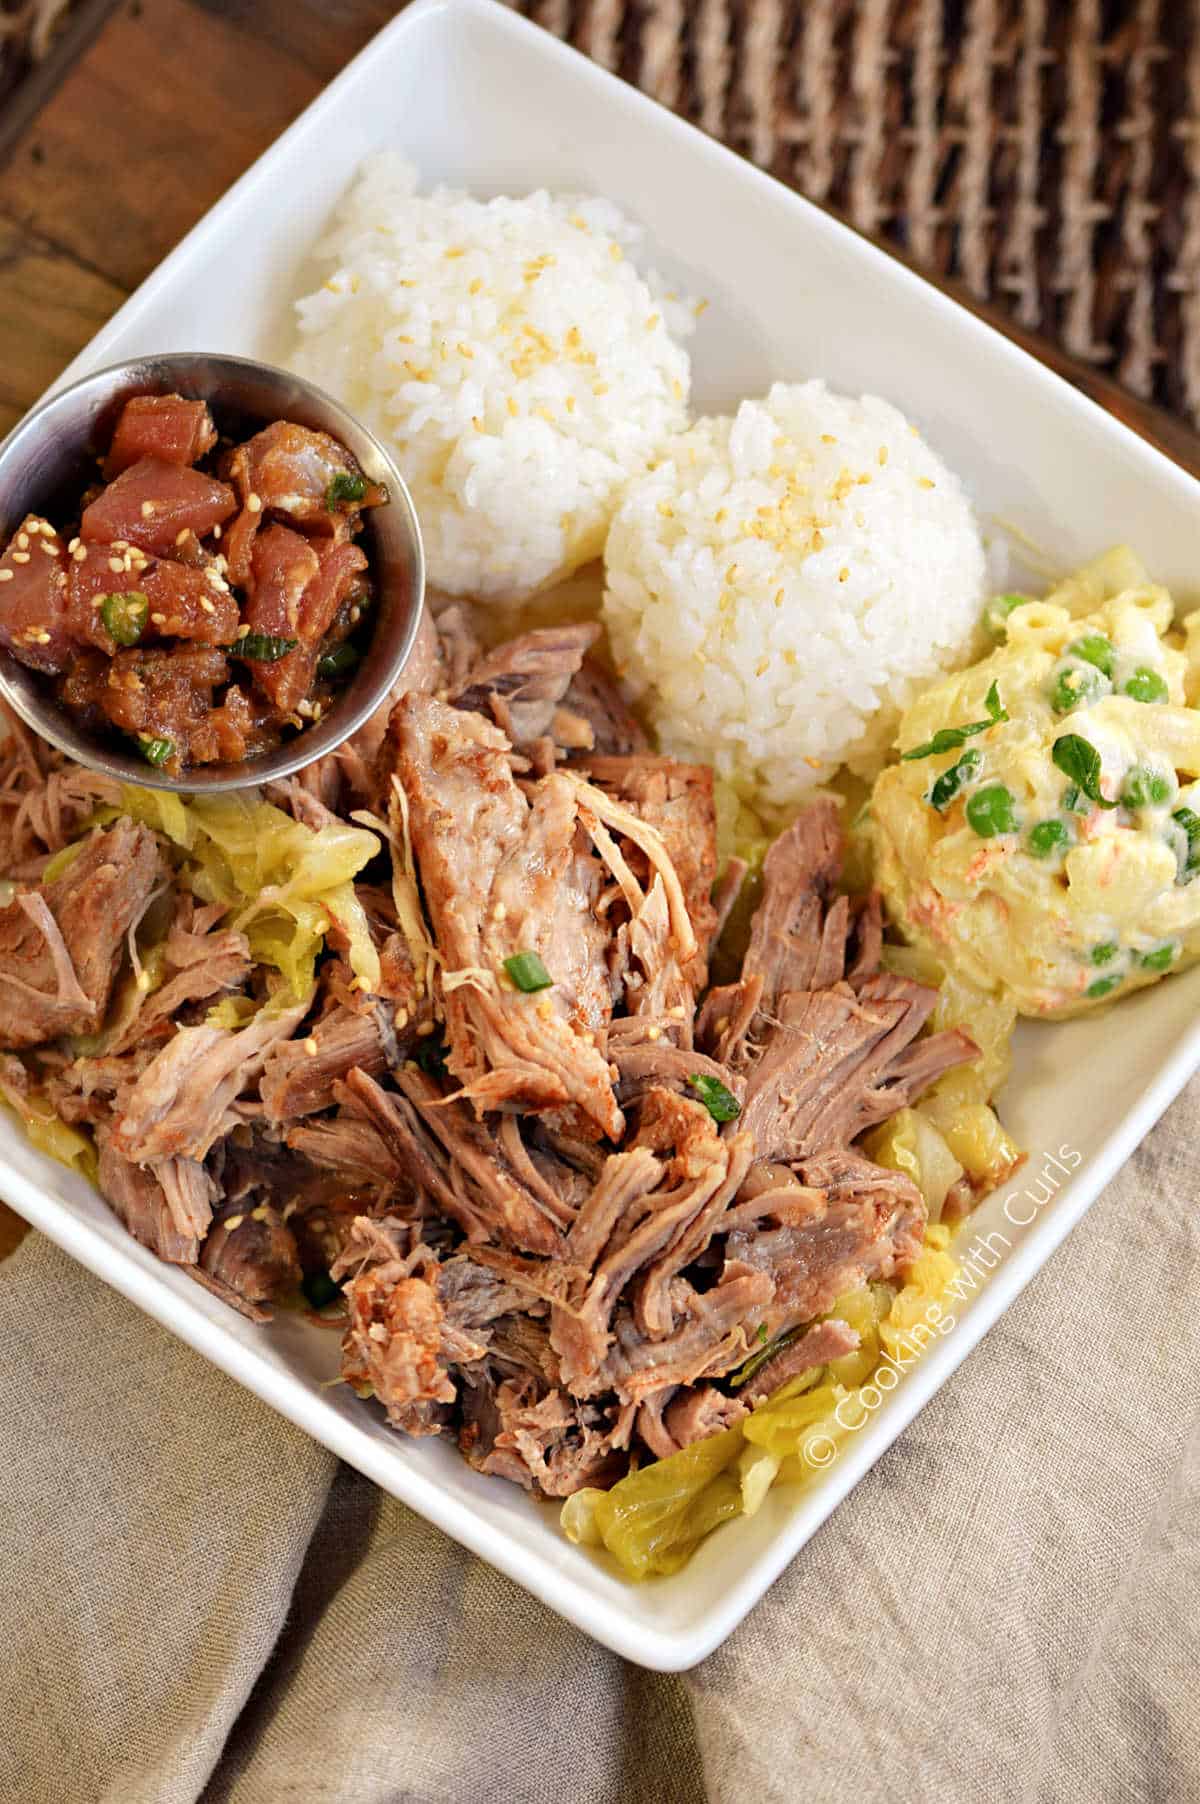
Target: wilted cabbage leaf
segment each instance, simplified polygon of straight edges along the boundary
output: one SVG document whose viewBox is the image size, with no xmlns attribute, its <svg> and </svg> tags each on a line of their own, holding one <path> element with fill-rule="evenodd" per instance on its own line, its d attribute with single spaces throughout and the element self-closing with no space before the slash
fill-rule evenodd
<svg viewBox="0 0 1200 1804">
<path fill-rule="evenodd" d="M 627 1475 L 608 1491 L 588 1487 L 567 1500 L 559 1518 L 565 1534 L 577 1545 L 606 1547 L 630 1578 L 641 1580 L 678 1571 L 710 1530 L 739 1515 L 754 1515 L 775 1483 L 808 1483 L 835 1459 L 841 1444 L 872 1413 L 861 1400 L 887 1352 L 894 1353 L 902 1335 L 926 1318 L 930 1306 L 960 1269 L 948 1252 L 950 1231 L 933 1224 L 927 1229 L 926 1244 L 901 1290 L 879 1283 L 839 1296 L 829 1312 L 858 1330 L 861 1345 L 854 1353 L 790 1380 L 734 1427 Z"/>
<path fill-rule="evenodd" d="M 96 1183 L 98 1163 L 94 1146 L 90 1138 L 61 1119 L 47 1098 L 35 1089 L 29 1088 L 18 1067 L 19 1061 L 6 1061 L 6 1068 L 12 1071 L 17 1081 L 10 1081 L 6 1075 L 0 1075 L 0 1102 L 20 1122 L 33 1146 L 69 1169 L 77 1171 L 92 1183 Z"/>
<path fill-rule="evenodd" d="M 226 903 L 232 911 L 227 924 L 246 933 L 254 959 L 280 969 L 294 998 L 311 989 L 316 958 L 332 925 L 344 935 L 350 967 L 368 990 L 378 989 L 381 971 L 366 917 L 351 881 L 381 849 L 375 833 L 337 820 L 314 830 L 251 792 L 183 799 L 168 793 L 128 786 L 122 790 L 122 812 L 162 833 L 185 855 L 181 874 L 199 900 Z"/>
<path fill-rule="evenodd" d="M 630 1576 L 637 1579 L 672 1573 L 684 1564 L 700 1540 L 719 1524 L 741 1513 L 741 1492 L 736 1476 L 728 1472 L 745 1445 L 740 1427 L 734 1427 L 628 1475 L 609 1490 L 593 1498 L 593 1521 L 601 1540 Z"/>
</svg>

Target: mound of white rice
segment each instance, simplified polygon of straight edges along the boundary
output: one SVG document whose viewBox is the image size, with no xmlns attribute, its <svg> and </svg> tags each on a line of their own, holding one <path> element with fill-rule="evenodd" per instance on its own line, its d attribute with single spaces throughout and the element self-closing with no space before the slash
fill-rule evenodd
<svg viewBox="0 0 1200 1804">
<path fill-rule="evenodd" d="M 692 326 L 691 308 L 656 291 L 628 258 L 639 234 L 611 204 L 600 200 L 533 195 L 482 201 L 446 188 L 418 196 L 413 168 L 392 152 L 367 162 L 341 207 L 334 230 L 317 251 L 331 272 L 320 288 L 297 303 L 300 340 L 293 367 L 339 397 L 395 452 L 421 518 L 431 583 L 452 594 L 513 599 L 532 594 L 599 555 L 620 494 L 667 437 L 686 425 L 690 362 L 679 341 Z"/>
<path fill-rule="evenodd" d="M 970 655 L 983 597 L 986 567 L 980 537 L 962 486 L 895 408 L 876 398 L 844 398 L 815 382 L 774 386 L 765 400 L 743 402 L 735 417 L 704 419 L 669 445 L 657 465 L 630 485 L 607 541 L 604 615 L 619 671 L 644 703 L 667 749 L 708 762 L 748 800 L 785 808 L 844 762 L 869 775 L 889 744 L 898 717 L 918 683 Z"/>
</svg>

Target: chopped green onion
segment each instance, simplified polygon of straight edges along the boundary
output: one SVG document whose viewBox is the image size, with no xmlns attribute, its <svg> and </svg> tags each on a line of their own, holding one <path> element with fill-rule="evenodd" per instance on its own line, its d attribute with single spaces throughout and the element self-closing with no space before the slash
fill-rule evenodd
<svg viewBox="0 0 1200 1804">
<path fill-rule="evenodd" d="M 1002 784 L 990 784 L 975 792 L 969 799 L 966 806 L 967 821 L 974 831 L 982 837 L 991 837 L 1016 831 L 1017 827 L 1014 798 L 1009 790 Z"/>
<path fill-rule="evenodd" d="M 301 1288 L 303 1294 L 313 1309 L 320 1310 L 326 1307 L 342 1295 L 341 1288 L 325 1270 L 307 1274 L 302 1281 Z"/>
<path fill-rule="evenodd" d="M 1110 994 L 1121 985 L 1124 980 L 1122 974 L 1112 974 L 1095 980 L 1089 985 L 1085 993 L 1088 999 L 1097 1000 Z"/>
<path fill-rule="evenodd" d="M 1119 955 L 1120 947 L 1117 942 L 1104 942 L 1096 945 L 1091 949 L 1090 960 L 1093 965 L 1100 966 L 1110 963 Z"/>
<path fill-rule="evenodd" d="M 536 952 L 524 951 L 503 960 L 506 972 L 517 989 L 525 993 L 533 993 L 552 986 L 554 981 L 541 958 Z"/>
<path fill-rule="evenodd" d="M 414 1058 L 416 1064 L 427 1075 L 441 1079 L 447 1075 L 445 1042 L 442 1037 L 437 1035 L 423 1036 L 418 1040 Z"/>
<path fill-rule="evenodd" d="M 235 642 L 232 649 L 236 656 L 256 661 L 276 662 L 294 649 L 299 641 L 293 638 L 287 638 L 251 632 Z"/>
<path fill-rule="evenodd" d="M 1177 955 L 1178 949 L 1177 943 L 1171 942 L 1138 956 L 1138 962 L 1143 968 L 1154 971 L 1167 970 Z"/>
<path fill-rule="evenodd" d="M 795 1327 L 779 1335 L 756 1350 L 728 1379 L 729 1387 L 735 1390 L 744 1386 L 772 1359 L 795 1340 L 804 1331 L 799 1327 Z"/>
<path fill-rule="evenodd" d="M 356 666 L 359 660 L 359 653 L 348 641 L 344 641 L 330 651 L 321 656 L 317 665 L 317 674 L 324 677 L 337 677 L 346 674 Z"/>
<path fill-rule="evenodd" d="M 1085 737 L 1069 733 L 1055 741 L 1052 750 L 1052 759 L 1057 768 L 1075 783 L 1090 800 L 1105 808 L 1113 808 L 1118 804 L 1105 798 L 1100 787 L 1102 767 L 1100 753 Z"/>
<path fill-rule="evenodd" d="M 340 473 L 332 479 L 327 492 L 327 505 L 332 512 L 340 502 L 360 502 L 366 494 L 367 484 L 365 478 L 360 474 Z"/>
<path fill-rule="evenodd" d="M 995 596 L 985 606 L 982 618 L 983 625 L 989 636 L 998 641 L 1002 641 L 1006 638 L 1008 616 L 1017 608 L 1027 603 L 1030 598 L 1021 594 L 1008 593 Z"/>
<path fill-rule="evenodd" d="M 741 1113 L 741 1106 L 734 1095 L 718 1078 L 703 1074 L 690 1074 L 687 1081 L 697 1094 L 714 1121 L 722 1123 L 735 1119 Z"/>
<path fill-rule="evenodd" d="M 138 749 L 144 759 L 153 766 L 162 767 L 174 757 L 176 749 L 173 741 L 168 738 L 152 738 L 138 739 Z"/>
<path fill-rule="evenodd" d="M 1161 674 L 1147 667 L 1138 667 L 1122 686 L 1122 693 L 1137 702 L 1149 704 L 1165 702 L 1168 698 L 1168 686 Z"/>
<path fill-rule="evenodd" d="M 768 1339 L 768 1331 L 765 1322 L 759 1325 L 758 1336 L 760 1343 L 765 1344 Z"/>
<path fill-rule="evenodd" d="M 1179 868 L 1177 881 L 1182 884 L 1190 883 L 1200 871 L 1200 817 L 1190 808 L 1182 807 L 1172 813 L 1172 819 L 1182 830 L 1186 838 L 1186 849 L 1177 852 Z"/>
<path fill-rule="evenodd" d="M 1097 632 L 1080 637 L 1067 647 L 1065 656 L 1081 659 L 1092 665 L 1106 677 L 1112 678 L 1114 665 L 1114 648 L 1106 636 Z"/>
<path fill-rule="evenodd" d="M 1082 706 L 1088 705 L 1110 692 L 1111 685 L 1102 671 L 1088 660 L 1078 660 L 1059 668 L 1051 688 L 1049 697 L 1052 708 L 1059 715 L 1067 714 Z"/>
<path fill-rule="evenodd" d="M 939 812 L 943 812 L 969 779 L 977 773 L 982 763 L 982 754 L 976 748 L 969 748 L 956 762 L 941 773 L 934 783 L 927 798 L 932 807 Z"/>
<path fill-rule="evenodd" d="M 1069 844 L 1071 836 L 1066 826 L 1059 820 L 1049 819 L 1039 823 L 1032 828 L 1029 835 L 1029 849 L 1034 857 L 1045 858 L 1055 851 Z"/>
<path fill-rule="evenodd" d="M 968 739 L 1010 718 L 1000 701 L 997 682 L 993 681 L 984 700 L 988 718 L 981 721 L 939 729 L 930 740 L 902 754 L 902 761 L 911 761 L 957 749 Z"/>
<path fill-rule="evenodd" d="M 1162 806 L 1171 800 L 1176 788 L 1174 777 L 1151 769 L 1145 766 L 1134 766 L 1127 775 L 1121 793 L 1121 800 L 1127 807 L 1136 808 L 1151 806 Z"/>
<path fill-rule="evenodd" d="M 115 642 L 124 647 L 134 646 L 140 640 L 149 616 L 149 600 L 144 592 L 136 590 L 103 594 L 100 598 L 100 614 L 104 627 Z"/>
</svg>

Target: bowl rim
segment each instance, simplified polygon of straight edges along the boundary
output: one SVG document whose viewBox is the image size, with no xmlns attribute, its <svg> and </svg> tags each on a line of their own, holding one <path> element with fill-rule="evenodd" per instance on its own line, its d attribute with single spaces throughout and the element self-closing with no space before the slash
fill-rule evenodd
<svg viewBox="0 0 1200 1804">
<path fill-rule="evenodd" d="M 212 350 L 149 352 L 89 371 L 44 396 L 0 439 L 0 475 L 20 454 L 23 443 L 60 409 L 68 410 L 92 391 L 152 392 L 156 381 L 168 384 L 157 392 L 170 392 L 173 369 L 181 382 L 201 365 L 229 379 L 284 384 L 299 392 L 331 420 L 322 430 L 363 442 L 385 472 L 389 508 L 396 505 L 409 560 L 407 615 L 391 656 L 383 664 L 364 656 L 361 668 L 370 674 L 352 708 L 333 707 L 321 722 L 304 729 L 273 752 L 257 759 L 188 767 L 175 777 L 132 755 L 105 746 L 74 724 L 57 703 L 41 700 L 33 686 L 34 675 L 7 651 L 0 651 L 0 698 L 32 731 L 75 762 L 122 782 L 183 795 L 226 793 L 280 781 L 339 749 L 385 702 L 413 653 L 425 604 L 426 564 L 420 521 L 406 481 L 391 451 L 345 404 L 306 377 L 264 360 Z M 376 645 L 378 626 L 367 649 Z"/>
</svg>

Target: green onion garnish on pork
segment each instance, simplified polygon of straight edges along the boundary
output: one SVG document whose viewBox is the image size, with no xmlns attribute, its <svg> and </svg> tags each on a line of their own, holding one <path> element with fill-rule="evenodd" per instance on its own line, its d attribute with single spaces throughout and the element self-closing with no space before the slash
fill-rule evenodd
<svg viewBox="0 0 1200 1804">
<path fill-rule="evenodd" d="M 104 594 L 100 599 L 100 615 L 105 628 L 114 642 L 124 647 L 134 646 L 140 640 L 149 616 L 149 602 L 145 592 L 134 590 Z"/>
<path fill-rule="evenodd" d="M 541 958 L 535 951 L 524 951 L 504 959 L 504 968 L 515 987 L 525 993 L 533 993 L 552 986 L 554 981 Z"/>
<path fill-rule="evenodd" d="M 236 642 L 233 648 L 235 655 L 246 659 L 264 662 L 276 662 L 294 649 L 298 643 L 296 639 L 250 632 Z"/>
<path fill-rule="evenodd" d="M 446 1062 L 446 1045 L 443 1037 L 438 1034 L 419 1036 L 414 1055 L 414 1062 L 426 1075 L 439 1079 L 444 1079 L 448 1076 Z"/>
<path fill-rule="evenodd" d="M 138 749 L 144 759 L 153 766 L 159 768 L 165 765 L 174 757 L 176 748 L 173 741 L 167 738 L 151 738 L 138 739 Z"/>
<path fill-rule="evenodd" d="M 902 754 L 902 761 L 913 761 L 959 748 L 969 738 L 987 730 L 991 726 L 1010 719 L 1000 700 L 997 681 L 993 681 L 984 700 L 988 718 L 980 721 L 939 729 L 930 740 Z"/>
<path fill-rule="evenodd" d="M 733 1120 L 740 1114 L 741 1106 L 736 1098 L 720 1079 L 706 1074 L 690 1074 L 687 1081 L 704 1105 L 713 1120 L 721 1124 Z"/>
<path fill-rule="evenodd" d="M 312 1308 L 316 1310 L 324 1309 L 341 1296 L 341 1288 L 326 1271 L 316 1271 L 305 1276 L 301 1285 L 302 1293 Z"/>
<path fill-rule="evenodd" d="M 766 1364 L 795 1340 L 804 1330 L 798 1327 L 783 1332 L 770 1341 L 766 1341 L 765 1324 L 761 1324 L 759 1335 L 760 1340 L 765 1342 L 745 1362 L 730 1375 L 727 1381 L 732 1390 L 740 1389 L 754 1377 Z"/>
<path fill-rule="evenodd" d="M 1099 751 L 1085 738 L 1076 734 L 1067 734 L 1055 741 L 1052 750 L 1053 762 L 1090 800 L 1105 808 L 1113 808 L 1118 804 L 1104 797 L 1100 786 L 1102 765 Z M 1064 796 L 1064 806 L 1068 805 Z"/>
</svg>

